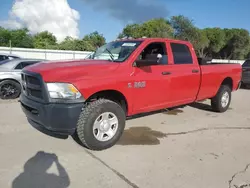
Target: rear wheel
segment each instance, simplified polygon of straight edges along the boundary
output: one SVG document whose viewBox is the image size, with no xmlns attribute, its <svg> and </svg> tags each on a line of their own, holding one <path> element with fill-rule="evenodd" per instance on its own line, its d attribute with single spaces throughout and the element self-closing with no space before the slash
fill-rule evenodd
<svg viewBox="0 0 250 188">
<path fill-rule="evenodd" d="M 76 134 L 81 144 L 86 147 L 92 150 L 103 150 L 111 147 L 116 144 L 116 143 L 120 138 L 124 130 L 126 117 L 124 111 L 121 106 L 114 102 L 109 100 L 104 99 L 100 99 L 93 102 L 86 106 L 80 115 L 77 126 Z"/>
<path fill-rule="evenodd" d="M 5 80 L 0 83 L 0 98 L 3 99 L 7 100 L 8 99 L 14 99 L 18 98 L 21 92 L 21 85 L 18 83 L 12 80 Z"/>
<path fill-rule="evenodd" d="M 242 88 L 248 89 L 249 87 L 250 89 L 250 84 L 248 84 L 242 83 Z"/>
<path fill-rule="evenodd" d="M 231 92 L 232 92 L 229 86 L 225 85 L 222 85 L 219 90 L 217 94 L 214 98 L 211 99 L 211 103 L 212 109 L 216 112 L 222 112 L 220 113 L 227 111 L 231 103 Z"/>
</svg>

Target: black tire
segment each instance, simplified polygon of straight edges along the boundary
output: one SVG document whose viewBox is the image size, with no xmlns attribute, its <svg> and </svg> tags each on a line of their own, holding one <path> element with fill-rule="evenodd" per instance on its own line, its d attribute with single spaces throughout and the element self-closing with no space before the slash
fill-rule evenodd
<svg viewBox="0 0 250 188">
<path fill-rule="evenodd" d="M 247 88 L 247 84 L 246 84 L 242 82 L 241 84 L 241 88 L 246 89 Z"/>
<path fill-rule="evenodd" d="M 0 83 L 0 98 L 4 100 L 13 99 L 15 99 L 19 97 L 21 92 L 21 86 L 18 82 L 11 80 L 5 80 Z"/>
<path fill-rule="evenodd" d="M 216 96 L 211 99 L 211 104 L 213 111 L 217 112 L 222 113 L 227 111 L 231 103 L 231 94 L 232 92 L 229 86 L 225 85 L 222 85 L 216 95 Z M 223 94 L 226 94 L 224 93 L 228 93 L 229 97 L 229 100 L 227 105 L 225 106 L 222 105 L 222 100 Z"/>
<path fill-rule="evenodd" d="M 121 106 L 114 102 L 109 100 L 104 99 L 100 99 L 93 102 L 92 102 L 85 107 L 81 113 L 77 124 L 76 134 L 81 144 L 82 145 L 91 150 L 98 150 L 98 151 L 107 149 L 111 147 L 116 144 L 116 143 L 120 138 L 124 130 L 125 126 L 126 116 Z M 96 119 L 104 112 L 109 112 L 114 113 L 118 120 L 118 126 L 116 134 L 109 140 L 104 142 L 96 139 L 93 133 L 93 126 Z"/>
</svg>

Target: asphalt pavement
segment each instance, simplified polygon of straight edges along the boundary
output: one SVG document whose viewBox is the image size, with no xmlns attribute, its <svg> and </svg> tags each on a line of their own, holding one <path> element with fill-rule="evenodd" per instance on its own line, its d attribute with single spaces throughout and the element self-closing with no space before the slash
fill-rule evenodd
<svg viewBox="0 0 250 188">
<path fill-rule="evenodd" d="M 64 140 L 56 139 L 42 134 L 29 125 L 17 101 L 0 101 L 0 188 L 25 188 L 29 187 L 40 188 L 64 188 L 68 187 L 77 188 L 97 188 L 102 187 L 123 188 L 127 187 L 138 188 L 233 188 L 245 188 L 250 187 L 250 109 L 250 90 L 242 89 L 233 93 L 231 108 L 225 113 L 219 114 L 211 111 L 207 101 L 176 109 L 138 116 L 129 119 L 121 140 L 113 147 L 104 151 L 90 151 L 80 146 L 71 138 Z"/>
</svg>

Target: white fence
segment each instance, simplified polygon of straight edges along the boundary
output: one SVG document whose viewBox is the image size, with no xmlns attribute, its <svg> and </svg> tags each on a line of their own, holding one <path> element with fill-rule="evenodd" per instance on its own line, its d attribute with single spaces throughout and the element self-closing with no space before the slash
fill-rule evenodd
<svg viewBox="0 0 250 188">
<path fill-rule="evenodd" d="M 54 50 L 38 49 L 20 48 L 16 48 L 0 47 L 0 53 L 11 54 L 19 56 L 23 58 L 32 58 L 39 59 L 56 60 L 75 59 L 83 59 L 92 52 L 84 51 L 74 51 L 58 50 Z"/>
<path fill-rule="evenodd" d="M 55 50 L 36 49 L 22 48 L 16 48 L 0 47 L 0 53 L 13 54 L 17 55 L 24 58 L 34 58 L 38 59 L 57 60 L 77 59 L 83 59 L 87 56 L 93 52 L 85 51 L 75 51 Z M 229 60 L 217 59 L 213 59 L 212 62 L 223 63 L 236 63 L 243 64 L 244 62 L 244 60 Z M 107 55 L 107 59 L 109 57 L 108 53 Z"/>
<path fill-rule="evenodd" d="M 212 62 L 219 63 L 238 63 L 242 65 L 245 61 L 246 60 L 234 60 L 220 59 L 213 59 Z"/>
</svg>

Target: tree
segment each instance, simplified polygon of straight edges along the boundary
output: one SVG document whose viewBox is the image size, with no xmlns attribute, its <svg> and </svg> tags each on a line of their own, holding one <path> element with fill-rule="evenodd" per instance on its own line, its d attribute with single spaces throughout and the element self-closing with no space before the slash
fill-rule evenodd
<svg viewBox="0 0 250 188">
<path fill-rule="evenodd" d="M 118 38 L 129 37 L 135 38 L 148 37 L 153 37 L 172 38 L 173 36 L 173 29 L 168 21 L 164 19 L 160 18 L 161 19 L 153 19 L 148 21 L 141 24 L 131 24 L 127 25 L 119 35 Z"/>
<path fill-rule="evenodd" d="M 209 40 L 205 31 L 204 30 L 196 29 L 196 33 L 197 33 L 195 40 L 194 39 L 193 44 L 195 48 L 197 53 L 198 53 L 199 57 L 205 57 L 207 56 L 207 52 L 206 54 L 205 50 L 209 45 Z"/>
<path fill-rule="evenodd" d="M 51 33 L 47 31 L 45 31 L 40 33 L 39 33 L 34 36 L 34 44 L 35 48 L 39 48 L 46 49 L 50 46 L 55 46 L 57 41 L 56 37 Z"/>
<path fill-rule="evenodd" d="M 250 49 L 248 53 L 245 57 L 245 59 L 250 59 Z"/>
<path fill-rule="evenodd" d="M 141 29 L 143 32 L 144 36 L 149 37 L 169 38 L 173 38 L 173 33 L 174 31 L 170 24 L 167 20 L 163 19 L 153 19 L 148 21 L 143 24 L 142 23 Z"/>
<path fill-rule="evenodd" d="M 60 50 L 66 50 L 83 51 L 94 51 L 95 49 L 95 48 L 89 41 L 74 39 L 71 37 L 66 37 L 65 40 L 58 45 Z"/>
<path fill-rule="evenodd" d="M 83 41 L 90 43 L 94 48 L 97 48 L 105 44 L 106 43 L 106 39 L 102 36 L 104 35 L 99 34 L 96 30 L 95 32 L 88 34 L 90 35 L 85 35 L 83 39 Z"/>
<path fill-rule="evenodd" d="M 141 33 L 143 32 L 140 25 L 138 24 L 131 24 L 127 25 L 123 30 L 122 33 L 119 34 L 118 38 L 131 37 L 135 38 L 139 38 L 143 36 L 145 34 Z"/>
<path fill-rule="evenodd" d="M 13 30 L 9 33 L 11 33 L 11 42 L 13 47 L 28 48 L 34 48 L 33 37 L 29 34 L 29 30 L 26 28 L 23 29 Z"/>
<path fill-rule="evenodd" d="M 11 38 L 11 34 L 10 31 L 4 28 L 0 27 L 0 46 L 9 46 L 9 42 Z"/>
<path fill-rule="evenodd" d="M 214 57 L 219 58 L 219 53 L 225 45 L 226 44 L 225 37 L 226 37 L 225 34 L 224 30 L 219 28 L 205 28 L 204 31 L 206 34 L 209 41 L 209 46 L 208 44 L 207 52 L 210 57 Z"/>
<path fill-rule="evenodd" d="M 249 33 L 247 30 L 243 29 L 224 29 L 226 40 L 225 38 L 226 43 L 224 47 L 221 51 L 220 53 L 222 58 L 227 59 L 244 59 L 245 57 L 248 53 L 248 48 L 250 44 L 250 40 Z"/>
<path fill-rule="evenodd" d="M 60 50 L 75 50 L 76 46 L 76 40 L 71 37 L 69 37 L 69 36 L 65 38 L 64 41 L 61 42 L 58 46 Z"/>
<path fill-rule="evenodd" d="M 174 37 L 177 38 L 175 39 L 186 40 L 192 43 L 196 51 L 200 57 L 205 57 L 206 55 L 205 50 L 208 46 L 209 42 L 209 40 L 206 34 L 206 32 L 195 27 L 193 21 L 182 15 L 178 15 L 180 16 L 173 16 L 170 21 L 171 24 L 174 30 Z"/>
<path fill-rule="evenodd" d="M 152 19 L 142 23 L 127 24 L 117 38 L 129 37 L 136 38 L 147 37 L 172 38 L 190 41 L 193 45 L 198 56 L 203 57 L 209 56 L 213 58 L 232 59 L 243 59 L 250 58 L 250 40 L 249 31 L 237 28 L 229 29 L 227 28 L 223 29 L 218 27 L 201 29 L 197 28 L 192 20 L 182 15 L 172 16 L 169 20 L 162 18 Z M 81 40 L 70 37 L 66 37 L 65 40 L 58 44 L 56 38 L 52 33 L 45 31 L 35 34 L 34 36 L 30 34 L 27 28 L 11 30 L 1 27 L 0 28 L 0 46 L 8 46 L 26 48 L 38 48 L 84 51 L 93 51 L 107 42 L 103 35 L 96 31 L 84 36 Z"/>
<path fill-rule="evenodd" d="M 197 36 L 197 28 L 194 26 L 193 21 L 186 17 L 182 15 L 178 15 L 180 16 L 173 16 L 170 21 L 171 24 L 174 30 L 174 37 L 181 40 L 186 40 L 191 42 L 195 40 L 196 40 Z"/>
<path fill-rule="evenodd" d="M 14 47 L 28 48 L 32 48 L 34 47 L 33 42 L 33 38 L 29 33 L 28 29 L 27 28 L 14 30 L 8 30 L 1 27 L 0 28 L 0 46 L 10 46 L 10 42 L 11 42 L 11 46 Z"/>
</svg>

